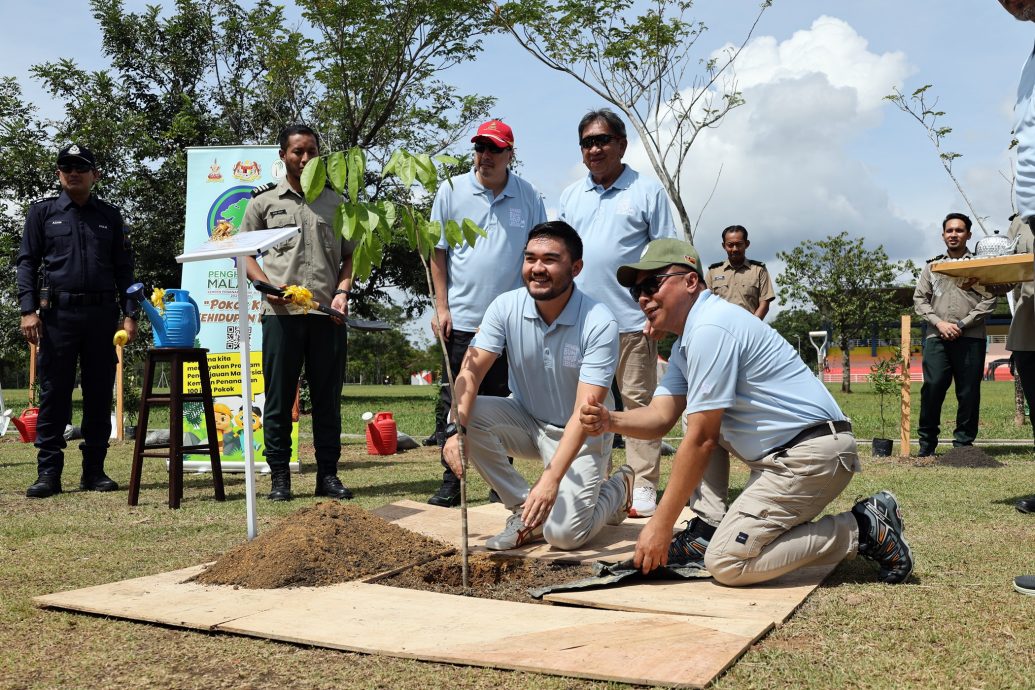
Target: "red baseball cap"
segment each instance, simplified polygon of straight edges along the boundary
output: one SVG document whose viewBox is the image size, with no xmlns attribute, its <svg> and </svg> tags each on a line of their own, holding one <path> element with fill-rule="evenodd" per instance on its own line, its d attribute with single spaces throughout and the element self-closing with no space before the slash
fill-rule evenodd
<svg viewBox="0 0 1035 690">
<path fill-rule="evenodd" d="M 475 136 L 470 141 L 475 142 L 480 139 L 489 139 L 497 145 L 504 148 L 509 148 L 514 146 L 514 136 L 511 128 L 506 124 L 499 120 L 494 119 L 480 125 Z"/>
</svg>

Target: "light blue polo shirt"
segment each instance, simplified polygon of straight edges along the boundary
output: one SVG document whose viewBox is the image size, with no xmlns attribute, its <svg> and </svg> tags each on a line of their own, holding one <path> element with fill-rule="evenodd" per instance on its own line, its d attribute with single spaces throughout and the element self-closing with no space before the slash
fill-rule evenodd
<svg viewBox="0 0 1035 690">
<path fill-rule="evenodd" d="M 473 171 L 452 178 L 451 184 L 443 184 L 436 195 L 430 215 L 431 220 L 442 222 L 443 234 L 437 248 L 447 250 L 448 284 L 447 298 L 455 330 L 476 332 L 490 302 L 502 293 L 522 286 L 521 273 L 524 247 L 529 229 L 547 220 L 542 195 L 531 184 L 510 172 L 507 183 L 500 196 L 494 197 L 493 192 L 479 183 Z M 467 217 L 485 230 L 488 237 L 478 237 L 474 247 L 466 243 L 455 249 L 449 247 L 445 239 L 445 222 L 451 219 L 461 223 Z"/>
<path fill-rule="evenodd" d="M 1014 113 L 1014 132 L 1018 142 L 1015 188 L 1016 206 L 1019 215 L 1025 218 L 1035 215 L 1035 100 L 1032 95 L 1035 90 L 1035 51 L 1029 50 L 1028 58 L 1024 65 L 1018 85 Z"/>
<path fill-rule="evenodd" d="M 524 287 L 499 295 L 489 306 L 471 346 L 499 355 L 506 348 L 509 373 L 509 386 L 513 396 L 530 415 L 541 422 L 561 427 L 567 423 L 574 409 L 577 386 L 580 381 L 610 389 L 618 358 L 618 328 L 613 314 L 603 305 L 575 288 L 568 303 L 552 324 L 547 325 L 537 310 L 535 302 Z M 614 410 L 613 396 L 609 391 L 605 405 Z"/>
<path fill-rule="evenodd" d="M 704 290 L 690 310 L 682 335 L 673 345 L 668 368 L 654 395 L 687 396 L 687 413 L 724 409 L 720 432 L 740 457 L 750 460 L 759 459 L 767 452 L 786 443 L 807 427 L 826 421 L 837 421 L 846 419 L 829 392 L 783 337 L 749 312 Z"/>
<path fill-rule="evenodd" d="M 641 331 L 645 323 L 644 315 L 625 287 L 617 282 L 616 273 L 620 265 L 638 262 L 646 245 L 652 240 L 677 236 L 666 193 L 656 180 L 643 176 L 627 165 L 614 183 L 608 190 L 593 182 L 591 175 L 565 189 L 560 198 L 560 217 L 578 232 L 584 243 L 584 268 L 576 280 L 577 285 L 587 294 L 604 303 L 618 319 L 620 333 Z"/>
</svg>

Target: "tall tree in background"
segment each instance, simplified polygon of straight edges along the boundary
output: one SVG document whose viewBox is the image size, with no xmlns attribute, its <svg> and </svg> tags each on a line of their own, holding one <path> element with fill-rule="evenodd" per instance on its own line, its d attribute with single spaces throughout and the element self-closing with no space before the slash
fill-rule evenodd
<svg viewBox="0 0 1035 690">
<path fill-rule="evenodd" d="M 693 230 L 681 190 L 682 169 L 692 145 L 703 130 L 716 127 L 730 111 L 744 103 L 733 70 L 734 63 L 772 0 L 764 0 L 741 42 L 722 47 L 719 57 L 704 58 L 692 52 L 708 27 L 688 16 L 693 0 L 654 0 L 642 15 L 632 0 L 517 0 L 496 6 L 496 21 L 503 25 L 528 52 L 551 69 L 568 74 L 625 114 L 640 138 L 652 166 L 677 211 L 686 239 L 693 241 Z"/>
<path fill-rule="evenodd" d="M 8 326 L 0 330 L 0 376 L 7 378 L 4 368 L 5 363 L 24 371 L 28 356 L 28 348 L 20 332 L 14 325 L 18 323 L 19 313 L 15 283 L 14 263 L 20 244 L 26 211 L 30 202 L 56 186 L 56 149 L 48 149 L 44 123 L 40 121 L 35 107 L 25 102 L 19 85 L 13 77 L 0 78 L 0 201 L 0 254 L 3 266 L 0 281 L 0 322 Z"/>
<path fill-rule="evenodd" d="M 385 164 L 388 151 L 403 147 L 435 153 L 450 146 L 476 121 L 487 117 L 492 99 L 459 94 L 440 77 L 444 69 L 477 56 L 482 22 L 472 20 L 472 13 L 482 13 L 478 3 L 435 0 L 297 0 L 304 22 L 291 29 L 282 8 L 264 0 L 244 9 L 234 0 L 178 0 L 170 11 L 153 5 L 138 13 L 126 12 L 122 0 L 90 0 L 102 33 L 102 49 L 111 66 L 95 73 L 81 69 L 71 57 L 35 66 L 32 71 L 53 97 L 65 104 L 65 116 L 51 125 L 45 148 L 73 139 L 85 142 L 95 151 L 104 175 L 100 194 L 123 208 L 133 228 L 139 278 L 153 285 L 178 285 L 181 268 L 171 259 L 182 250 L 187 146 L 270 144 L 283 124 L 304 121 L 322 134 L 327 150 L 361 144 L 374 164 Z M 360 287 L 356 312 L 363 316 L 372 300 L 386 300 L 385 289 L 396 286 L 409 297 L 408 312 L 418 311 L 425 302 L 422 270 L 412 252 L 389 249 L 384 260 Z M 400 198 L 410 192 L 373 174 L 364 182 L 372 186 L 374 199 Z"/>
<path fill-rule="evenodd" d="M 891 262 L 882 245 L 868 250 L 862 238 L 850 239 L 846 231 L 819 241 L 808 241 L 787 252 L 778 252 L 777 257 L 787 265 L 777 279 L 780 300 L 787 307 L 807 307 L 811 305 L 825 323 L 831 324 L 835 341 L 842 350 L 843 373 L 841 391 L 851 393 L 850 366 L 850 340 L 864 338 L 888 322 L 896 320 L 905 309 L 895 303 L 888 291 L 903 279 L 915 280 L 917 268 L 910 260 Z"/>
</svg>

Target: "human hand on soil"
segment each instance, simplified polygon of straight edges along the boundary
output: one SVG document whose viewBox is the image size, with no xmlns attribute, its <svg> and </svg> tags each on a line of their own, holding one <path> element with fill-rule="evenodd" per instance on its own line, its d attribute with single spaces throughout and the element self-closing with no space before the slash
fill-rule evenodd
<svg viewBox="0 0 1035 690">
<path fill-rule="evenodd" d="M 533 528 L 542 524 L 548 516 L 557 498 L 559 483 L 544 474 L 531 489 L 523 505 L 522 520 L 526 528 Z"/>
<path fill-rule="evenodd" d="M 463 465 L 460 454 L 458 434 L 448 438 L 445 443 L 443 449 L 443 456 L 447 464 L 453 472 L 458 478 L 463 476 Z"/>
<path fill-rule="evenodd" d="M 608 432 L 611 422 L 610 411 L 596 399 L 596 395 L 589 395 L 580 409 L 580 422 L 585 432 L 592 436 L 597 436 Z"/>
<path fill-rule="evenodd" d="M 637 540 L 635 553 L 633 559 L 634 566 L 640 569 L 642 573 L 646 574 L 659 567 L 667 564 L 668 551 L 672 538 L 671 524 L 667 528 L 655 517 L 649 520 L 647 524 L 642 530 Z"/>
</svg>

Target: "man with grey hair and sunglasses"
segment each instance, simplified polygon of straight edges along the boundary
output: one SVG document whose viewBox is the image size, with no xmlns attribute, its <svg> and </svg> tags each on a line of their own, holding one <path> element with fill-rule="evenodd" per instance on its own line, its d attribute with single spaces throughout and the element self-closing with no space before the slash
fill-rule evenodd
<svg viewBox="0 0 1035 690">
<path fill-rule="evenodd" d="M 626 410 L 648 405 L 657 382 L 657 342 L 644 333 L 645 321 L 636 304 L 614 278 L 619 265 L 637 260 L 650 240 L 677 237 L 666 192 L 656 180 L 642 175 L 622 161 L 628 145 L 625 123 L 610 109 L 600 109 L 586 114 L 578 125 L 579 143 L 588 176 L 565 189 L 560 198 L 560 217 L 574 227 L 583 240 L 585 248 L 585 268 L 576 281 L 582 291 L 605 304 L 617 318 L 620 330 L 619 354 L 616 381 L 621 403 Z M 637 474 L 631 517 L 648 517 L 654 513 L 659 479 L 661 442 L 660 437 L 651 439 L 630 439 L 626 441 L 627 462 Z"/>
<path fill-rule="evenodd" d="M 685 414 L 688 429 L 676 453 L 669 484 L 656 512 L 639 535 L 633 562 L 644 574 L 662 566 L 705 567 L 716 581 L 733 587 L 766 581 L 808 565 L 830 565 L 859 554 L 878 562 L 881 582 L 900 583 L 913 571 L 912 553 L 904 538 L 901 512 L 895 496 L 885 490 L 855 504 L 851 511 L 818 517 L 861 469 L 853 429 L 824 385 L 820 383 L 785 339 L 746 310 L 723 300 L 706 289 L 699 255 L 690 243 L 673 239 L 651 241 L 641 260 L 619 267 L 616 281 L 629 288 L 654 330 L 676 334 L 668 368 L 648 407 L 616 413 L 590 400 L 580 408 L 580 420 L 587 434 L 621 433 L 632 437 L 653 438 L 668 430 Z M 708 481 L 709 458 L 722 439 L 751 469 L 750 481 L 716 526 L 695 519 L 673 539 L 671 530 L 683 507 L 702 481 Z"/>
</svg>

